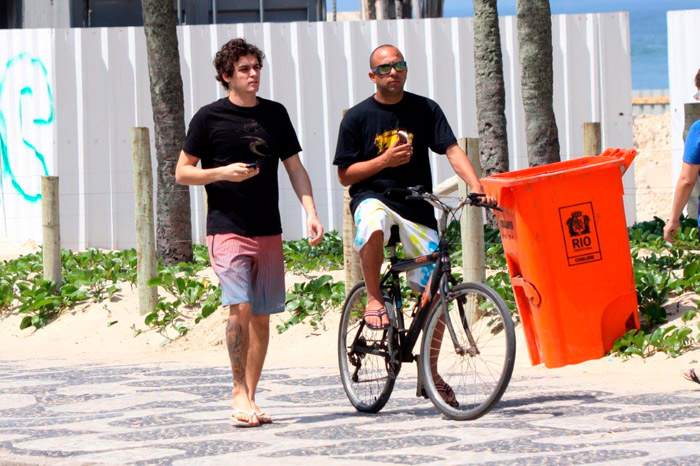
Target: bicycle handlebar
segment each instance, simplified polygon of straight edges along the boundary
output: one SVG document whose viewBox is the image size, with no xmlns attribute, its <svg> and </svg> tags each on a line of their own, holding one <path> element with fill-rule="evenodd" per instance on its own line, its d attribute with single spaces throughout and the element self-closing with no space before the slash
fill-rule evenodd
<svg viewBox="0 0 700 466">
<path fill-rule="evenodd" d="M 384 191 L 384 195 L 389 198 L 393 198 L 397 200 L 423 200 L 432 204 L 442 210 L 448 210 L 446 205 L 441 201 L 439 196 L 425 190 L 424 186 L 417 186 L 406 188 L 389 188 Z M 470 205 L 476 207 L 481 207 L 493 210 L 503 211 L 496 203 L 492 204 L 480 201 L 487 196 L 482 193 L 471 193 L 462 199 L 458 208 L 464 205 Z"/>
</svg>

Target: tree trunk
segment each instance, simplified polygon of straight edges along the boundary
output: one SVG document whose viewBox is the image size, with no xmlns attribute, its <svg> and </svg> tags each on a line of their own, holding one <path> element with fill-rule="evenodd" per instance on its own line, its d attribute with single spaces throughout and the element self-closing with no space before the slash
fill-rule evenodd
<svg viewBox="0 0 700 466">
<path fill-rule="evenodd" d="M 174 175 L 176 163 L 184 141 L 185 131 L 183 89 L 176 31 L 176 16 L 170 1 L 156 0 L 143 0 L 142 5 L 144 27 L 146 38 L 151 98 L 153 113 L 157 167 L 156 236 L 158 255 L 166 264 L 170 264 L 192 260 L 192 238 L 189 188 L 176 183 Z"/>
<path fill-rule="evenodd" d="M 395 9 L 394 0 L 381 0 L 382 15 L 382 19 L 395 19 Z"/>
<path fill-rule="evenodd" d="M 395 0 L 394 4 L 395 10 L 394 18 L 398 19 L 403 19 L 404 17 L 404 5 L 402 0 Z"/>
<path fill-rule="evenodd" d="M 517 25 L 521 73 L 522 100 L 525 112 L 526 126 L 527 151 L 529 166 L 537 166 L 560 161 L 558 134 L 553 108 L 553 82 L 551 12 L 548 0 L 517 0 Z"/>
<path fill-rule="evenodd" d="M 444 0 L 420 0 L 420 18 L 430 18 L 443 17 L 443 10 Z"/>
<path fill-rule="evenodd" d="M 376 9 L 376 4 L 375 0 L 362 0 L 362 8 L 366 13 L 364 17 L 367 20 L 377 20 Z"/>
<path fill-rule="evenodd" d="M 505 112 L 505 90 L 499 24 L 496 0 L 474 0 L 474 56 L 476 97 L 480 154 L 480 160 L 484 176 L 509 171 L 507 131 Z"/>
</svg>

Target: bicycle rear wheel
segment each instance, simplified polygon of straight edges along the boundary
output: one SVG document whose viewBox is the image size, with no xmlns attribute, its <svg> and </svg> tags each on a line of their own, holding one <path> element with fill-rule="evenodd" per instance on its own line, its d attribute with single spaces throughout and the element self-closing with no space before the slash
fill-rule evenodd
<svg viewBox="0 0 700 466">
<path fill-rule="evenodd" d="M 515 340 L 513 324 L 508 307 L 500 296 L 491 288 L 478 282 L 455 285 L 444 303 L 438 299 L 431 310 L 425 325 L 421 349 L 421 375 L 427 394 L 438 410 L 451 419 L 460 420 L 475 419 L 485 414 L 499 401 L 511 378 L 515 356 Z M 450 325 L 454 331 L 454 339 L 449 329 Z M 447 387 L 452 387 L 453 396 Z"/>
<path fill-rule="evenodd" d="M 339 327 L 338 352 L 340 374 L 343 386 L 349 401 L 358 411 L 376 413 L 382 409 L 390 397 L 401 364 L 397 357 L 391 358 L 396 350 L 396 336 L 394 327 L 383 330 L 372 330 L 363 324 L 363 314 L 367 304 L 367 292 L 363 281 L 354 286 L 344 304 Z"/>
</svg>

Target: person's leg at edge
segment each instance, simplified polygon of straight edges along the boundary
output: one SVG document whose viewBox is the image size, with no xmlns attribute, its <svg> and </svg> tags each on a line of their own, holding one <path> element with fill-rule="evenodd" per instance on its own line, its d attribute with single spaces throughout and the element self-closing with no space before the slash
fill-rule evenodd
<svg viewBox="0 0 700 466">
<path fill-rule="evenodd" d="M 383 258 L 383 252 L 384 236 L 382 231 L 378 230 L 373 232 L 367 241 L 360 250 L 359 253 L 362 271 L 368 296 L 367 310 L 378 310 L 384 308 L 383 298 L 379 284 L 380 275 Z M 368 316 L 366 320 L 368 324 L 375 326 L 385 326 L 389 324 L 388 316 L 385 313 L 381 318 L 377 316 Z"/>
<path fill-rule="evenodd" d="M 450 386 L 446 384 L 446 383 L 438 373 L 438 360 L 445 330 L 445 324 L 444 317 L 441 317 L 435 326 L 433 333 L 429 358 L 430 358 L 430 366 L 431 376 L 436 386 L 441 397 L 448 403 L 453 405 L 457 401 L 454 393 Z"/>
<path fill-rule="evenodd" d="M 252 407 L 258 415 L 260 422 L 265 423 L 272 422 L 271 418 L 260 409 L 255 400 L 256 389 L 260 378 L 267 352 L 269 340 L 269 326 L 270 316 L 267 314 L 260 314 L 252 313 L 249 323 L 249 333 L 250 337 L 246 369 L 246 383 L 248 390 L 250 403 Z"/>
<path fill-rule="evenodd" d="M 249 327 L 251 319 L 252 309 L 250 303 L 238 303 L 230 306 L 229 316 L 226 328 L 226 341 L 233 374 L 233 396 L 232 407 L 238 420 L 254 426 L 260 423 L 257 416 L 245 413 L 254 410 L 251 402 L 246 377 L 250 337 Z"/>
<path fill-rule="evenodd" d="M 399 227 L 399 232 L 406 256 L 411 258 L 429 254 L 437 248 L 439 239 L 436 231 L 426 226 L 401 218 L 397 223 Z M 445 329 L 444 317 L 437 322 L 434 330 L 429 358 L 430 362 L 431 376 L 441 397 L 453 406 L 456 402 L 455 394 L 438 373 L 438 360 Z M 429 284 L 429 279 L 435 266 L 429 266 L 421 269 L 410 271 L 407 277 L 410 285 L 415 291 L 420 292 Z"/>
</svg>

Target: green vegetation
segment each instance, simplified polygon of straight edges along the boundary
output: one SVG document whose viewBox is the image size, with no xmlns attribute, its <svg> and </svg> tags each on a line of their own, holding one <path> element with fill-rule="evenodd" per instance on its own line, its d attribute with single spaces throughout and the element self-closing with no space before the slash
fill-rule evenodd
<svg viewBox="0 0 700 466">
<path fill-rule="evenodd" d="M 309 322 L 311 326 L 315 328 L 322 319 L 326 309 L 340 306 L 345 298 L 345 285 L 344 281 L 334 282 L 330 275 L 323 275 L 307 282 L 295 284 L 291 293 L 287 293 L 286 298 L 286 310 L 292 314 L 292 317 L 276 328 L 280 334 L 293 325 L 302 322 L 309 317 L 311 318 Z"/>
<path fill-rule="evenodd" d="M 283 251 L 285 262 L 285 266 L 288 271 L 307 273 L 313 271 L 338 270 L 343 268 L 343 245 L 342 240 L 336 231 L 324 233 L 322 242 L 316 246 L 312 246 L 305 240 L 283 242 Z"/>
<path fill-rule="evenodd" d="M 683 314 L 681 326 L 663 326 L 667 321 L 667 313 L 663 306 L 669 297 L 700 289 L 700 251 L 697 222 L 683 218 L 678 239 L 671 248 L 663 239 L 663 220 L 656 218 L 652 221 L 638 224 L 629 229 L 629 234 L 642 328 L 627 333 L 616 342 L 611 354 L 626 357 L 636 355 L 644 357 L 660 351 L 674 357 L 695 346 L 700 338 L 691 324 L 697 313 L 694 309 Z M 62 251 L 64 285 L 58 290 L 56 284 L 42 279 L 41 253 L 36 253 L 0 263 L 0 313 L 14 311 L 24 314 L 20 328 L 42 328 L 66 309 L 80 303 L 99 302 L 115 298 L 125 283 L 133 287 L 136 280 L 136 254 L 134 250 L 111 252 L 90 249 L 80 253 Z M 199 273 L 210 264 L 206 247 L 194 245 L 194 262 L 168 266 L 158 265 L 158 276 L 150 281 L 149 286 L 160 286 L 159 301 L 155 309 L 145 317 L 145 324 L 168 339 L 186 334 L 196 324 L 213 313 L 221 304 L 221 290 Z M 297 323 L 307 322 L 313 327 L 319 326 L 326 309 L 339 307 L 344 299 L 345 285 L 343 281 L 333 281 L 331 275 L 322 275 L 294 285 L 286 297 L 286 309 L 292 316 L 276 328 L 281 333 Z M 306 240 L 282 242 L 287 271 L 305 274 L 314 271 L 339 270 L 343 264 L 342 240 L 336 232 L 324 233 L 324 242 L 318 247 L 311 247 Z M 517 321 L 518 316 L 499 231 L 485 227 L 487 283 L 503 297 Z M 457 264 L 461 259 L 459 223 L 453 222 L 448 229 L 448 238 L 453 248 L 452 256 Z M 415 298 L 404 281 L 401 289 Z"/>
</svg>

